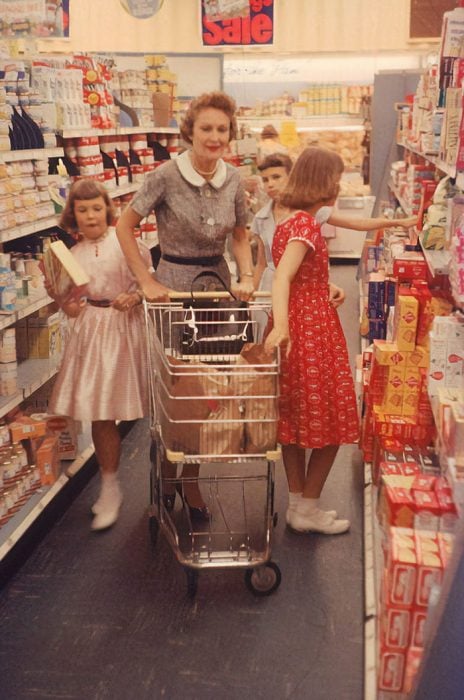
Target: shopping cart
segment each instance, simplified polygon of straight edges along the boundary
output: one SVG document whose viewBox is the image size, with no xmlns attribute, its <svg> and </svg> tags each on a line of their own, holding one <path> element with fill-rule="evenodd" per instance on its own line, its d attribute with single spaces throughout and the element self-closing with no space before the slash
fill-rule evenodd
<svg viewBox="0 0 464 700">
<path fill-rule="evenodd" d="M 257 295 L 245 310 L 237 303 L 236 308 L 222 307 L 226 293 L 200 292 L 194 294 L 195 303 L 201 302 L 201 311 L 194 307 L 191 296 L 171 294 L 169 303 L 144 303 L 146 318 L 149 374 L 151 453 L 149 526 L 152 543 L 155 547 L 161 529 L 187 575 L 187 587 L 190 595 L 196 594 L 199 570 L 238 567 L 244 569 L 246 586 L 256 595 L 269 595 L 279 587 L 281 580 L 280 568 L 271 560 L 272 531 L 278 521 L 274 506 L 275 462 L 281 457 L 276 441 L 278 370 L 278 350 L 271 356 L 264 354 L 262 345 L 248 342 L 251 330 L 258 326 L 257 320 L 269 312 L 269 294 Z M 189 483 L 196 481 L 211 514 L 209 521 L 196 522 L 192 517 L 185 495 Z M 182 474 L 188 464 L 200 464 L 199 476 L 191 479 Z M 170 510 L 166 496 L 177 491 L 181 506 Z"/>
</svg>

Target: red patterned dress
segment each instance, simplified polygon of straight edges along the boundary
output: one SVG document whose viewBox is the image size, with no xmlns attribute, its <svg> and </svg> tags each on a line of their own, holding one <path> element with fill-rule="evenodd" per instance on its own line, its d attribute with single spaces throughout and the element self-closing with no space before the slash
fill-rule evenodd
<svg viewBox="0 0 464 700">
<path fill-rule="evenodd" d="M 320 226 L 311 215 L 303 211 L 298 211 L 277 226 L 273 241 L 272 252 L 274 262 L 277 266 L 289 241 L 303 241 L 308 247 L 308 251 L 290 287 L 289 308 L 289 330 L 292 343 L 288 359 L 282 352 L 281 365 L 278 438 L 282 444 L 295 444 L 307 448 L 320 448 L 325 446 L 352 443 L 357 440 L 359 428 L 356 399 L 345 338 L 337 312 L 329 302 L 329 266 L 327 245 L 321 233 Z"/>
</svg>

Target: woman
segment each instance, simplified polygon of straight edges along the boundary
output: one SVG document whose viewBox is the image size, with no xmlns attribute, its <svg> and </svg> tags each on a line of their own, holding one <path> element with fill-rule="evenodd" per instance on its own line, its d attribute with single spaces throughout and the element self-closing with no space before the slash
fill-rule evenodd
<svg viewBox="0 0 464 700">
<path fill-rule="evenodd" d="M 258 145 L 258 150 L 257 159 L 259 164 L 269 155 L 278 153 L 281 154 L 288 154 L 288 149 L 280 141 L 279 133 L 272 124 L 268 124 L 262 128 Z"/>
<path fill-rule="evenodd" d="M 190 147 L 174 160 L 166 162 L 148 175 L 144 183 L 122 215 L 117 226 L 117 233 L 121 247 L 145 297 L 153 302 L 166 300 L 170 290 L 190 291 L 193 280 L 201 271 L 212 270 L 230 287 L 231 279 L 229 269 L 223 256 L 228 236 L 232 235 L 232 251 L 236 261 L 239 280 L 233 291 L 239 299 L 248 299 L 254 290 L 252 257 L 246 227 L 247 215 L 245 193 L 238 170 L 222 160 L 231 140 L 236 137 L 235 102 L 221 91 L 204 94 L 193 100 L 181 124 L 181 136 Z M 156 215 L 161 255 L 155 278 L 147 271 L 133 235 L 134 229 L 153 209 Z M 202 519 L 209 519 L 209 514 L 201 496 L 197 481 L 185 482 L 185 495 L 192 515 Z M 198 465 L 185 465 L 182 477 L 194 477 L 198 475 Z M 212 288 L 215 280 L 206 278 L 205 288 Z"/>
</svg>

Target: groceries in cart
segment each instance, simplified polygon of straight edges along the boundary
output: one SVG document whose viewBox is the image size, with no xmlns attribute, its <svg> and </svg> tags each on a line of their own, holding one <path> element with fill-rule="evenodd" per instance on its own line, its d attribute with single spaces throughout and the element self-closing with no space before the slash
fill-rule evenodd
<svg viewBox="0 0 464 700">
<path fill-rule="evenodd" d="M 158 390 L 159 394 L 159 420 L 162 437 L 167 448 L 190 456 L 201 455 L 215 456 L 262 455 L 276 447 L 276 430 L 277 408 L 276 401 L 277 367 L 273 358 L 265 354 L 262 345 L 245 344 L 233 364 L 218 365 L 180 360 L 168 354 L 162 359 Z"/>
</svg>

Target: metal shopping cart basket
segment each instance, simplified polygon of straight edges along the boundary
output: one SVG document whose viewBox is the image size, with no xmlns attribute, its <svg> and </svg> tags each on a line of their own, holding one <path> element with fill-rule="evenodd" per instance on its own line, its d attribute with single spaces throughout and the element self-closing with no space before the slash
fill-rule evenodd
<svg viewBox="0 0 464 700">
<path fill-rule="evenodd" d="M 236 308 L 224 307 L 225 292 L 195 292 L 195 301 L 200 300 L 201 309 L 194 307 L 190 298 L 177 293 L 171 295 L 169 303 L 144 303 L 146 317 L 150 398 L 151 465 L 149 527 L 154 547 L 161 529 L 186 572 L 188 593 L 196 594 L 199 570 L 238 567 L 244 569 L 246 586 L 256 595 L 270 595 L 281 583 L 280 569 L 271 559 L 272 532 L 277 522 L 274 503 L 275 463 L 281 456 L 276 441 L 278 370 L 279 354 L 266 355 L 261 344 L 249 342 L 250 330 L 259 327 L 258 319 L 269 312 L 269 294 L 258 294 L 245 309 L 236 301 Z M 211 518 L 198 524 L 193 518 L 185 497 L 188 483 L 197 482 Z M 179 496 L 172 511 L 167 494 L 175 493 Z M 199 465 L 199 473 L 193 468 L 187 465 Z"/>
</svg>

